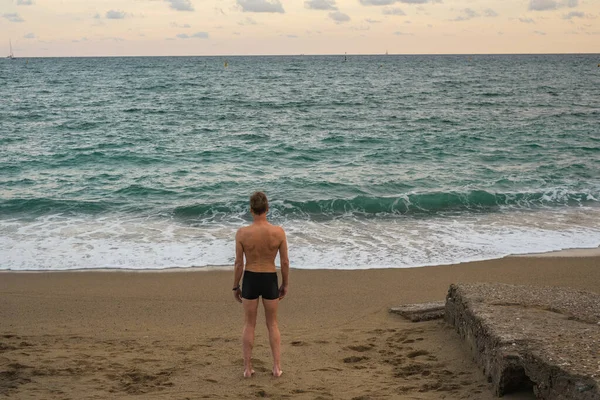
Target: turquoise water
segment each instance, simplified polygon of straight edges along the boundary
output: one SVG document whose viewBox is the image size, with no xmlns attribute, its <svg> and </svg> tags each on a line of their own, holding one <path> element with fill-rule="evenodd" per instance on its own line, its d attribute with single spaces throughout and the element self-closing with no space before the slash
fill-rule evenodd
<svg viewBox="0 0 600 400">
<path fill-rule="evenodd" d="M 576 247 L 600 246 L 600 72 L 598 55 L 499 56 L 352 56 L 345 62 L 338 56 L 270 57 L 228 57 L 228 68 L 220 57 L 137 58 L 67 58 L 0 61 L 0 269 L 131 268 L 158 268 L 232 264 L 234 230 L 248 222 L 247 197 L 255 190 L 265 190 L 271 201 L 270 219 L 287 229 L 292 266 L 300 268 L 348 268 L 403 267 L 448 263 Z"/>
</svg>

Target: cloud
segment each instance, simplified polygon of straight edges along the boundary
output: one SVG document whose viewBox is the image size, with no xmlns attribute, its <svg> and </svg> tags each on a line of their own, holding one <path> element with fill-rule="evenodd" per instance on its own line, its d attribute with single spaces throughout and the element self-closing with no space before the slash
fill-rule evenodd
<svg viewBox="0 0 600 400">
<path fill-rule="evenodd" d="M 190 28 L 192 27 L 188 24 L 179 24 L 175 22 L 171 22 L 170 25 L 171 27 L 182 28 Z"/>
<path fill-rule="evenodd" d="M 366 20 L 365 18 L 365 22 L 372 24 L 376 23 L 380 23 L 382 21 L 378 20 L 375 20 L 367 18 Z"/>
<path fill-rule="evenodd" d="M 385 15 L 396 15 L 403 16 L 407 15 L 405 13 L 402 9 L 398 8 L 384 8 L 382 12 Z"/>
<path fill-rule="evenodd" d="M 207 39 L 209 38 L 209 34 L 206 32 L 196 32 L 195 34 L 189 35 L 185 33 L 180 34 L 176 35 L 178 37 L 176 38 L 185 39 L 190 39 L 194 38 Z"/>
<path fill-rule="evenodd" d="M 337 10 L 337 7 L 335 3 L 335 0 L 308 0 L 303 4 L 305 4 L 305 8 L 317 10 Z"/>
<path fill-rule="evenodd" d="M 369 6 L 374 6 L 391 5 L 397 2 L 395 1 L 397 0 L 359 0 L 362 5 Z"/>
<path fill-rule="evenodd" d="M 533 19 L 529 18 L 518 18 L 519 21 L 523 23 L 531 24 L 535 24 L 535 21 Z"/>
<path fill-rule="evenodd" d="M 243 12 L 252 12 L 281 13 L 285 12 L 282 5 L 279 0 L 237 0 L 237 4 L 241 7 Z"/>
<path fill-rule="evenodd" d="M 556 0 L 530 0 L 529 6 L 529 10 L 537 11 L 541 11 L 554 10 L 561 7 L 567 7 L 572 8 L 578 6 L 578 0 L 564 0 L 560 2 Z"/>
<path fill-rule="evenodd" d="M 396 31 L 395 33 L 394 31 L 394 35 L 401 36 L 412 36 L 413 34 L 411 33 L 407 33 L 399 31 Z"/>
<path fill-rule="evenodd" d="M 451 20 L 454 21 L 465 21 L 479 16 L 479 14 L 475 11 L 469 8 L 465 8 L 463 11 L 464 14 L 453 19 Z"/>
<path fill-rule="evenodd" d="M 291 39 L 298 38 L 298 36 L 296 35 L 290 34 L 285 36 L 288 38 L 293 38 Z"/>
<path fill-rule="evenodd" d="M 350 17 L 346 14 L 339 11 L 335 11 L 330 13 L 329 12 L 329 17 L 337 23 L 342 23 L 350 21 Z"/>
<path fill-rule="evenodd" d="M 546 33 L 542 31 L 537 31 L 537 30 L 533 32 L 535 34 L 544 36 L 542 35 L 546 35 Z"/>
<path fill-rule="evenodd" d="M 18 13 L 6 13 L 2 16 L 6 19 L 11 22 L 24 22 L 24 18 L 20 17 Z"/>
<path fill-rule="evenodd" d="M 171 8 L 178 11 L 194 11 L 194 8 L 191 3 L 190 0 L 164 0 L 169 3 L 170 3 L 170 8 Z"/>
<path fill-rule="evenodd" d="M 375 6 L 390 5 L 395 3 L 414 4 L 437 3 L 441 3 L 441 0 L 358 0 L 362 5 L 369 6 Z"/>
<path fill-rule="evenodd" d="M 17 0 L 16 3 L 16 5 L 33 5 L 34 3 L 34 1 L 32 0 Z"/>
<path fill-rule="evenodd" d="M 494 17 L 498 16 L 498 13 L 493 10 L 494 9 L 488 8 L 484 10 L 484 15 L 487 17 Z"/>
<path fill-rule="evenodd" d="M 34 39 L 36 37 L 34 33 L 29 33 L 23 36 L 26 39 Z"/>
<path fill-rule="evenodd" d="M 106 37 L 99 39 L 103 41 L 107 41 L 111 40 L 117 42 L 124 42 L 125 40 L 124 38 L 118 37 Z"/>
<path fill-rule="evenodd" d="M 558 5 L 557 1 L 553 0 L 530 0 L 529 6 L 529 10 L 538 11 L 552 10 L 557 9 Z"/>
<path fill-rule="evenodd" d="M 572 11 L 562 17 L 564 19 L 581 18 L 585 18 L 585 13 L 582 12 Z"/>
<path fill-rule="evenodd" d="M 249 17 L 248 16 L 245 20 L 238 22 L 238 25 L 243 25 L 241 26 L 248 25 L 257 25 L 257 22 L 253 19 Z"/>
<path fill-rule="evenodd" d="M 106 12 L 105 17 L 108 19 L 123 19 L 126 17 L 126 13 L 121 11 L 115 10 L 110 10 Z"/>
</svg>

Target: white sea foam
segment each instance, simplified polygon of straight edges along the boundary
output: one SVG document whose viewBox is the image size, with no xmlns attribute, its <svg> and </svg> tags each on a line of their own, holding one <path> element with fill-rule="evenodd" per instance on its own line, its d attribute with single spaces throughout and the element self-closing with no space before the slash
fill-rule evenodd
<svg viewBox="0 0 600 400">
<path fill-rule="evenodd" d="M 591 248 L 600 246 L 600 208 L 580 208 L 480 214 L 422 218 L 400 217 L 357 219 L 350 215 L 327 221 L 291 220 L 282 222 L 288 234 L 292 267 L 314 269 L 323 268 L 332 269 L 399 268 L 453 263 L 502 257 L 506 255 L 536 253 L 572 248 Z M 234 231 L 242 224 L 239 220 L 218 224 L 187 225 L 171 220 L 113 217 L 93 218 L 70 218 L 54 216 L 27 221 L 14 220 L 0 220 L 0 269 L 21 270 L 52 270 L 105 268 L 156 269 L 197 266 L 232 265 L 234 260 Z"/>
</svg>

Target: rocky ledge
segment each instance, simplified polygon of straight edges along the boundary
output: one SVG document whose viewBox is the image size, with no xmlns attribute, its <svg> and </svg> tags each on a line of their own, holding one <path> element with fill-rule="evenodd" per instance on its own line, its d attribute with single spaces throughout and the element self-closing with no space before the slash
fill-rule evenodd
<svg viewBox="0 0 600 400">
<path fill-rule="evenodd" d="M 439 302 L 421 303 L 404 305 L 389 309 L 390 313 L 398 314 L 414 322 L 428 321 L 431 320 L 444 318 L 445 302 L 441 301 Z"/>
<path fill-rule="evenodd" d="M 458 284 L 450 286 L 445 305 L 445 318 L 467 342 L 477 363 L 482 367 L 498 396 L 517 391 L 532 390 L 539 399 L 582 400 L 600 400 L 600 295 L 566 288 L 550 287 L 519 286 L 503 284 Z"/>
</svg>

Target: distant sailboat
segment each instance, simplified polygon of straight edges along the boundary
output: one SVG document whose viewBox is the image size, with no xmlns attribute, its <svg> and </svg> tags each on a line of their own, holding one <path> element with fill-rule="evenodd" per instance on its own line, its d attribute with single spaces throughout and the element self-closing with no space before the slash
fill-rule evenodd
<svg viewBox="0 0 600 400">
<path fill-rule="evenodd" d="M 9 59 L 17 59 L 14 56 L 12 48 L 12 44 L 9 38 L 9 44 L 10 52 L 8 56 L 6 57 Z"/>
<path fill-rule="evenodd" d="M 385 55 L 388 55 L 388 51 L 387 49 Z"/>
</svg>

